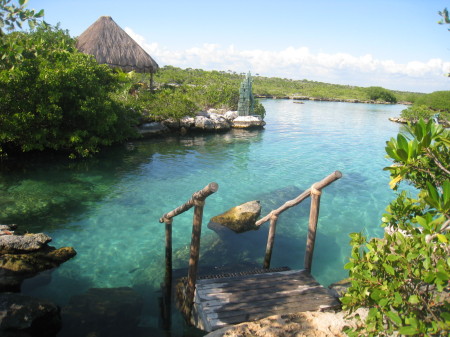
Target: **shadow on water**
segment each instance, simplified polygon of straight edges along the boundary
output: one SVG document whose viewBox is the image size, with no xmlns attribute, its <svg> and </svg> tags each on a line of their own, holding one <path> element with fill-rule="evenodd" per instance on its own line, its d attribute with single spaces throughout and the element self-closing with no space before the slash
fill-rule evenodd
<svg viewBox="0 0 450 337">
<path fill-rule="evenodd" d="M 109 197 L 114 197 L 115 187 L 124 177 L 141 174 L 142 168 L 152 162 L 152 156 L 185 157 L 197 153 L 207 153 L 214 156 L 212 162 L 219 166 L 225 158 L 221 158 L 224 148 L 238 144 L 250 144 L 261 139 L 261 131 L 233 130 L 226 134 L 195 135 L 157 139 L 141 140 L 105 149 L 94 157 L 80 160 L 71 160 L 64 156 L 47 153 L 35 154 L 28 158 L 21 157 L 11 158 L 0 162 L 0 223 L 14 223 L 19 225 L 22 230 L 33 232 L 64 228 L 68 223 L 76 221 L 90 210 L 97 202 Z M 173 167 L 173 174 L 177 174 L 177 170 L 184 170 L 184 167 Z M 164 178 L 165 170 L 160 178 Z"/>
</svg>

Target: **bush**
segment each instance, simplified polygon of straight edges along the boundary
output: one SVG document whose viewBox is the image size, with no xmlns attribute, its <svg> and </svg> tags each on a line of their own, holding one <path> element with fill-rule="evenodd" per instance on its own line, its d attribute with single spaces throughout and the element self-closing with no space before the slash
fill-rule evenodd
<svg viewBox="0 0 450 337">
<path fill-rule="evenodd" d="M 352 252 L 350 262 L 344 267 L 349 270 L 351 286 L 342 298 L 343 308 L 353 311 L 360 307 L 370 308 L 364 329 L 350 330 L 345 331 L 351 336 L 382 336 L 391 335 L 395 331 L 402 335 L 429 336 L 441 336 L 448 335 L 450 328 L 450 304 L 448 299 L 450 272 L 450 169 L 450 132 L 430 120 L 427 124 L 422 120 L 409 128 L 409 140 L 401 134 L 387 142 L 386 152 L 395 163 L 386 169 L 391 173 L 391 187 L 397 189 L 400 181 L 406 180 L 420 191 L 415 199 L 402 192 L 387 208 L 387 212 L 382 218 L 383 226 L 387 228 L 383 239 L 374 238 L 369 240 L 359 233 L 351 233 Z"/>
<path fill-rule="evenodd" d="M 374 87 L 368 87 L 366 90 L 369 99 L 372 100 L 378 100 L 392 103 L 396 103 L 397 102 L 397 98 L 395 96 L 390 90 L 382 88 L 383 87 L 372 86 Z"/>
<path fill-rule="evenodd" d="M 414 102 L 418 105 L 424 105 L 435 111 L 450 114 L 450 91 L 438 91 L 421 96 Z"/>
<path fill-rule="evenodd" d="M 135 133 L 133 127 L 138 115 L 122 103 L 113 100 L 110 93 L 118 89 L 119 82 L 117 77 L 108 66 L 98 64 L 93 57 L 77 52 L 74 47 L 74 41 L 65 31 L 45 25 L 40 27 L 36 32 L 10 34 L 7 38 L 12 38 L 25 47 L 22 60 L 9 69 L 0 70 L 0 151 L 3 147 L 3 154 L 20 150 L 24 152 L 48 149 L 68 151 L 71 157 L 88 155 L 97 151 L 100 146 L 123 140 Z"/>
</svg>

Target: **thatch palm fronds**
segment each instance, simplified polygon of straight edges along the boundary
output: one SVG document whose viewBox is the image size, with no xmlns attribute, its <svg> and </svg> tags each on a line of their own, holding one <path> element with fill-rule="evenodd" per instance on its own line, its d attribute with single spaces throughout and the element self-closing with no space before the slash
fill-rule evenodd
<svg viewBox="0 0 450 337">
<path fill-rule="evenodd" d="M 144 73 L 154 73 L 159 69 L 158 65 L 148 53 L 141 47 L 109 16 L 102 16 L 80 35 L 77 40 L 77 46 L 78 50 L 86 54 L 93 55 L 100 64 L 106 64 L 112 67 L 116 67 L 120 68 L 124 71 L 134 71 Z"/>
</svg>

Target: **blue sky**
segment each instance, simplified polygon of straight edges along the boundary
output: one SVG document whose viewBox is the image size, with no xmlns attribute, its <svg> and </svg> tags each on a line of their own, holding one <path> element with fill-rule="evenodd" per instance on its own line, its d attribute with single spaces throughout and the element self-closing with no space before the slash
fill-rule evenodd
<svg viewBox="0 0 450 337">
<path fill-rule="evenodd" d="M 450 9 L 450 0 L 280 0 L 276 1 L 232 0 L 219 1 L 209 0 L 166 0 L 162 1 L 144 0 L 127 1 L 105 0 L 29 0 L 28 8 L 45 9 L 45 21 L 52 24 L 59 24 L 73 36 L 78 36 L 102 15 L 110 16 L 153 56 L 160 66 L 171 65 L 183 68 L 201 68 L 207 70 L 226 70 L 295 79 L 305 79 L 333 83 L 363 86 L 379 85 L 390 89 L 425 92 L 440 90 L 450 90 L 450 78 L 444 76 L 450 69 L 450 25 L 444 26 L 436 24 L 440 18 L 437 12 L 446 7 Z"/>
</svg>

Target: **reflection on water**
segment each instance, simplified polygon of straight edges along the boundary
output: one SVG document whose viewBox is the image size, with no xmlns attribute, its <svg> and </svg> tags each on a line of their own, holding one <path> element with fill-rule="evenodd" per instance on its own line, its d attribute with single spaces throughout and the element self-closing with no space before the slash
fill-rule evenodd
<svg viewBox="0 0 450 337">
<path fill-rule="evenodd" d="M 164 228 L 157 220 L 165 213 L 187 201 L 191 194 L 213 181 L 219 183 L 219 191 L 208 198 L 205 209 L 200 265 L 203 269 L 220 271 L 237 265 L 243 268 L 261 265 L 268 231 L 268 223 L 257 230 L 238 235 L 233 233 L 221 238 L 205 226 L 211 217 L 239 204 L 252 200 L 261 200 L 263 215 L 296 196 L 312 184 L 336 170 L 343 171 L 344 177 L 325 189 L 322 199 L 313 268 L 314 277 L 326 285 L 346 276 L 343 266 L 349 252 L 348 233 L 363 230 L 372 235 L 380 235 L 379 220 L 384 209 L 393 196 L 388 187 L 388 174 L 381 169 L 389 164 L 384 157 L 385 141 L 398 133 L 399 126 L 388 121 L 388 117 L 398 115 L 402 107 L 328 102 L 310 102 L 295 104 L 288 100 L 265 100 L 267 126 L 263 131 L 234 130 L 226 134 L 196 135 L 136 141 L 106 149 L 96 157 L 75 162 L 60 158 L 41 158 L 26 162 L 2 163 L 0 177 L 0 223 L 18 223 L 24 231 L 43 231 L 53 237 L 54 246 L 73 246 L 79 252 L 77 256 L 49 274 L 26 282 L 22 288 L 25 293 L 52 299 L 63 307 L 67 323 L 59 337 L 71 336 L 73 323 L 78 314 L 75 309 L 87 305 L 109 307 L 102 295 L 106 293 L 122 304 L 121 295 L 133 290 L 134 303 L 123 302 L 123 308 L 142 308 L 134 335 L 156 336 L 165 334 L 160 328 L 158 293 L 164 266 Z M 308 200 L 280 215 L 272 260 L 272 267 L 288 266 L 302 269 L 305 246 L 309 206 Z M 189 211 L 175 218 L 173 226 L 174 267 L 184 268 L 187 264 L 193 214 Z M 100 313 L 89 321 L 92 325 L 84 330 L 99 336 L 114 335 L 118 330 L 104 320 L 105 316 L 112 320 L 121 312 L 117 311 Z M 184 326 L 180 317 L 175 314 L 171 336 L 192 336 L 200 333 Z M 109 292 L 88 290 L 93 288 L 113 289 Z"/>
</svg>

